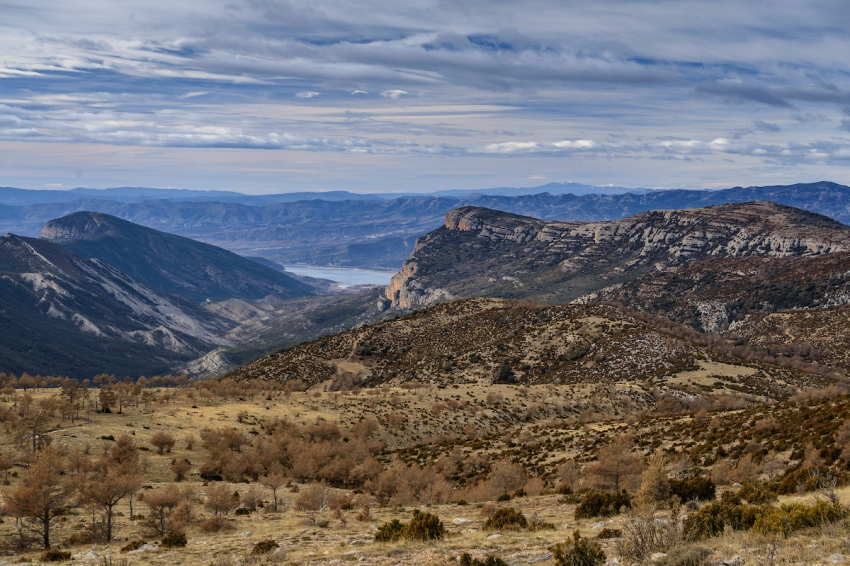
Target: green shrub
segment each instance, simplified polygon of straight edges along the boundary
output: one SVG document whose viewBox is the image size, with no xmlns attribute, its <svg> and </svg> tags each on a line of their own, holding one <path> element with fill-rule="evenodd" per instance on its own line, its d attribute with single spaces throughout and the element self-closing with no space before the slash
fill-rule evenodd
<svg viewBox="0 0 850 566">
<path fill-rule="evenodd" d="M 805 528 L 821 526 L 825 524 L 836 522 L 850 515 L 850 510 L 846 507 L 837 502 L 818 501 L 811 505 L 807 505 L 800 503 L 783 504 L 777 507 L 765 509 L 763 513 L 758 517 L 752 529 L 763 534 L 780 534 L 787 537 L 791 532 Z"/>
<path fill-rule="evenodd" d="M 754 525 L 759 514 L 760 508 L 755 506 L 742 504 L 739 499 L 724 497 L 724 499 L 707 505 L 688 517 L 684 522 L 684 537 L 689 540 L 702 540 L 721 535 L 727 525 L 734 530 L 749 530 Z"/>
<path fill-rule="evenodd" d="M 528 528 L 528 522 L 525 516 L 519 511 L 512 507 L 508 507 L 497 510 L 485 523 L 484 530 L 521 530 Z"/>
<path fill-rule="evenodd" d="M 69 552 L 56 549 L 47 549 L 40 557 L 41 562 L 54 562 L 71 561 L 71 553 Z"/>
<path fill-rule="evenodd" d="M 251 514 L 251 510 L 248 509 L 243 507 L 239 507 L 241 508 L 237 508 L 234 512 L 234 515 L 240 516 L 249 515 Z"/>
<path fill-rule="evenodd" d="M 273 551 L 279 547 L 278 543 L 271 539 L 267 539 L 258 542 L 252 547 L 251 555 L 260 555 L 267 554 Z"/>
<path fill-rule="evenodd" d="M 393 519 L 392 521 L 382 524 L 379 528 L 375 535 L 375 542 L 395 542 L 401 539 L 406 527 L 406 525 L 402 523 L 397 519 Z"/>
<path fill-rule="evenodd" d="M 716 485 L 709 477 L 697 476 L 692 478 L 680 479 L 673 479 L 669 481 L 671 494 L 677 496 L 681 502 L 686 502 L 694 500 L 703 501 L 707 501 L 714 500 L 716 496 Z"/>
<path fill-rule="evenodd" d="M 581 537 L 578 531 L 574 531 L 573 539 L 558 544 L 550 548 L 557 566 L 601 566 L 605 564 L 606 556 L 598 542 L 587 539 Z"/>
<path fill-rule="evenodd" d="M 631 508 L 631 496 L 624 490 L 617 492 L 604 492 L 590 491 L 585 493 L 576 509 L 575 514 L 576 519 L 599 517 L 608 517 L 616 515 L 624 508 L 628 509 Z"/>
<path fill-rule="evenodd" d="M 512 500 L 510 494 L 505 493 L 500 495 L 499 495 L 497 499 L 495 500 L 498 502 L 504 502 Z"/>
<path fill-rule="evenodd" d="M 142 539 L 138 539 L 129 542 L 123 546 L 120 550 L 121 553 L 125 553 L 136 550 L 146 543 L 146 541 Z"/>
<path fill-rule="evenodd" d="M 483 560 L 476 559 L 467 553 L 463 553 L 460 558 L 460 566 L 508 566 L 506 562 L 500 558 L 493 555 L 489 555 Z"/>
<path fill-rule="evenodd" d="M 405 524 L 396 519 L 383 524 L 378 530 L 375 535 L 375 542 L 395 542 L 402 539 L 409 540 L 418 540 L 422 541 L 443 539 L 446 533 L 446 531 L 442 523 L 436 515 L 415 510 L 410 524 Z"/>
<path fill-rule="evenodd" d="M 829 474 L 829 469 L 824 466 L 819 467 L 804 467 L 790 468 L 786 471 L 778 482 L 775 492 L 779 495 L 793 494 L 801 490 L 806 492 L 815 491 L 822 488 L 821 479 Z"/>
<path fill-rule="evenodd" d="M 422 541 L 443 539 L 446 531 L 442 523 L 437 516 L 430 513 L 424 513 L 415 509 L 411 522 L 406 527 L 402 536 L 408 540 L 417 540 Z"/>
<path fill-rule="evenodd" d="M 753 505 L 762 505 L 772 503 L 778 500 L 776 493 L 778 486 L 777 482 L 769 482 L 757 480 L 755 481 L 748 479 L 743 482 L 742 486 L 738 491 L 738 496 Z"/>
<path fill-rule="evenodd" d="M 170 531 L 163 537 L 162 542 L 162 546 L 170 548 L 185 547 L 187 544 L 187 537 L 184 532 L 174 531 Z"/>
</svg>

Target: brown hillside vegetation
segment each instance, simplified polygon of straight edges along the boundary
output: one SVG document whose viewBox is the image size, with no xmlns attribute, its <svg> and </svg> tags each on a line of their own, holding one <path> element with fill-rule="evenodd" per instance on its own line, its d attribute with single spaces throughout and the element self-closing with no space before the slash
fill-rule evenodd
<svg viewBox="0 0 850 566">
<path fill-rule="evenodd" d="M 554 564 L 549 546 L 572 538 L 576 529 L 608 556 L 648 563 L 653 553 L 698 555 L 707 560 L 740 558 L 739 564 L 766 564 L 769 557 L 807 565 L 845 551 L 847 490 L 833 487 L 847 482 L 850 453 L 850 399 L 834 389 L 811 390 L 771 406 L 740 398 L 737 409 L 681 407 L 666 414 L 642 410 L 618 417 L 588 414 L 582 420 L 520 410 L 546 404 L 569 385 L 517 385 L 398 388 L 386 386 L 363 391 L 288 391 L 278 382 L 207 381 L 178 387 L 129 390 L 122 412 L 95 412 L 95 400 L 120 392 L 120 385 L 103 380 L 101 389 L 45 388 L 42 378 L 4 378 L 0 400 L 5 428 L 0 434 L 7 485 L 1 489 L 6 516 L 0 526 L 0 542 L 29 561 L 46 560 L 41 526 L 27 506 L 39 492 L 50 509 L 50 545 L 84 563 L 99 563 L 104 556 L 130 564 L 268 564 L 294 562 L 323 565 L 355 560 L 377 565 L 447 563 L 468 551 L 481 560 L 489 553 L 512 562 Z M 478 406 L 476 425 L 465 434 L 448 434 L 460 410 L 447 409 L 456 396 Z M 727 529 L 707 519 L 718 509 L 752 517 Z M 647 548 L 637 532 L 650 526 L 671 525 Z M 396 519 L 404 530 L 396 542 L 379 542 L 378 532 L 392 533 Z M 417 419 L 418 410 L 440 403 L 447 408 Z M 386 418 L 394 411 L 410 417 L 405 423 Z M 432 532 L 443 532 L 443 539 L 418 542 Z M 613 391 L 600 389 L 590 398 L 596 402 Z M 72 422 L 63 403 L 79 408 Z M 682 511 L 673 496 L 688 506 Z"/>
<path fill-rule="evenodd" d="M 736 392 L 781 399 L 802 388 L 828 385 L 829 379 L 811 372 L 812 367 L 780 367 L 758 358 L 743 359 L 723 341 L 710 341 L 694 332 L 670 322 L 650 318 L 615 305 L 570 305 L 548 306 L 498 299 L 472 299 L 439 305 L 401 318 L 344 332 L 272 354 L 232 372 L 228 377 L 237 380 L 271 380 L 339 390 L 356 386 L 419 384 L 449 385 L 506 383 L 578 385 L 628 384 L 635 400 L 646 396 L 652 388 L 672 388 L 702 397 Z"/>
<path fill-rule="evenodd" d="M 611 286 L 582 298 L 581 302 L 616 301 L 636 309 L 663 316 L 704 332 L 722 332 L 732 329 L 749 316 L 791 309 L 827 308 L 847 304 L 850 300 L 850 253 L 833 253 L 822 256 L 807 258 L 706 258 L 640 276 L 634 280 Z"/>
</svg>

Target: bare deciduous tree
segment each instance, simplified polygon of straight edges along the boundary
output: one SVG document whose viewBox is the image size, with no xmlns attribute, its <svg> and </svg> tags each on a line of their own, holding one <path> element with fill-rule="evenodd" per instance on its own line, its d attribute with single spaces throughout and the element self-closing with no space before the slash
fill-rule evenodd
<svg viewBox="0 0 850 566">
<path fill-rule="evenodd" d="M 217 483 L 209 487 L 207 493 L 207 497 L 204 504 L 206 509 L 217 516 L 221 515 L 225 515 L 237 507 L 238 502 L 226 484 Z"/>
<path fill-rule="evenodd" d="M 620 436 L 611 443 L 600 449 L 597 454 L 597 461 L 588 465 L 585 470 L 587 475 L 593 478 L 598 486 L 607 489 L 619 490 L 628 486 L 643 470 L 643 466 L 640 456 L 631 451 L 632 441 L 629 436 Z"/>
<path fill-rule="evenodd" d="M 101 509 L 104 515 L 104 530 L 103 535 L 106 543 L 110 543 L 113 537 L 114 515 L 114 509 L 118 502 L 138 490 L 142 477 L 138 468 L 121 464 L 108 457 L 104 457 L 93 464 L 93 468 L 88 476 L 77 478 L 77 488 L 81 499 Z"/>
<path fill-rule="evenodd" d="M 273 462 L 269 467 L 265 476 L 262 476 L 259 480 L 260 484 L 273 491 L 273 507 L 274 511 L 278 511 L 278 504 L 277 491 L 285 482 L 285 475 L 282 467 L 279 462 Z"/>
<path fill-rule="evenodd" d="M 158 449 L 160 456 L 166 451 L 170 452 L 177 440 L 170 434 L 164 431 L 157 431 L 151 438 L 149 443 Z"/>
<path fill-rule="evenodd" d="M 524 469 L 519 465 L 512 462 L 507 458 L 503 458 L 495 463 L 492 467 L 489 476 L 490 481 L 494 487 L 503 493 L 507 493 L 518 489 L 524 485 L 527 479 L 527 475 Z"/>
<path fill-rule="evenodd" d="M 62 456 L 57 449 L 47 448 L 40 453 L 22 481 L 11 491 L 6 494 L 4 498 L 7 514 L 19 520 L 22 527 L 32 526 L 28 528 L 35 531 L 45 549 L 51 548 L 51 531 L 54 519 L 65 513 L 69 506 L 72 491 L 60 474 L 62 470 Z M 29 538 L 22 529 L 19 533 L 26 539 L 21 542 L 27 542 Z"/>
</svg>

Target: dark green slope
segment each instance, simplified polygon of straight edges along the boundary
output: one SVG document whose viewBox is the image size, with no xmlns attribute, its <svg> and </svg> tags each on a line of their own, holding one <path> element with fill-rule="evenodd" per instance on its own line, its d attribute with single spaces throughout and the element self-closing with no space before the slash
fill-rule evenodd
<svg viewBox="0 0 850 566">
<path fill-rule="evenodd" d="M 230 324 L 185 298 L 161 294 L 138 283 L 113 267 L 94 261 L 84 259 L 51 242 L 7 234 L 0 238 L 0 371 L 11 373 L 25 372 L 87 378 L 103 372 L 134 376 L 168 373 L 175 364 L 191 359 L 223 342 L 217 336 L 226 332 Z"/>
<path fill-rule="evenodd" d="M 81 257 L 100 260 L 119 269 L 139 282 L 164 292 L 179 295 L 197 302 L 209 301 L 215 302 L 234 298 L 256 300 L 271 295 L 287 299 L 312 295 L 310 287 L 278 271 L 217 247 L 142 226 L 102 213 L 90 212 L 78 212 L 46 223 L 40 237 L 59 244 Z"/>
</svg>

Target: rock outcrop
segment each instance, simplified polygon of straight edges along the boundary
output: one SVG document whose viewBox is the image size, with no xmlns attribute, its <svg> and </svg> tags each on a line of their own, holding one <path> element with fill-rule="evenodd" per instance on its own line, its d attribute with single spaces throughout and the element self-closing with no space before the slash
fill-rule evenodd
<svg viewBox="0 0 850 566">
<path fill-rule="evenodd" d="M 529 298 L 550 302 L 570 300 L 614 283 L 631 279 L 649 271 L 658 271 L 704 257 L 811 257 L 850 250 L 850 228 L 826 217 L 774 203 L 754 202 L 697 209 L 647 212 L 613 222 L 548 222 L 482 208 L 464 207 L 447 212 L 445 226 L 420 238 L 413 253 L 385 291 L 394 308 L 416 308 L 447 299 L 485 294 L 504 297 Z"/>
</svg>

